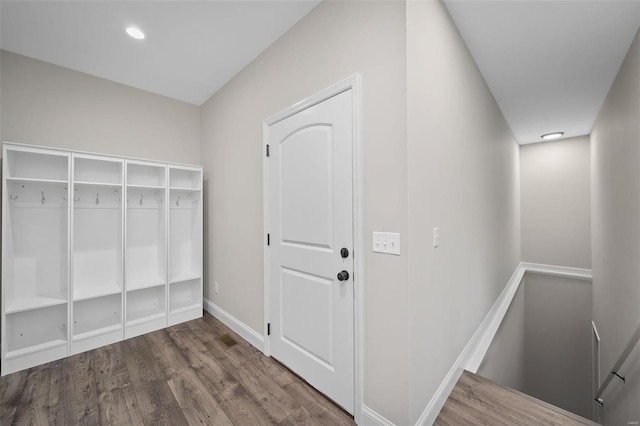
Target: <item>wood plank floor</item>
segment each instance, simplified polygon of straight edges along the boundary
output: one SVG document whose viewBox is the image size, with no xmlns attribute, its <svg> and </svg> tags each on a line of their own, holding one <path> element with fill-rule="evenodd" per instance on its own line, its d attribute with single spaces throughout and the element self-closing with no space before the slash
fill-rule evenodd
<svg viewBox="0 0 640 426">
<path fill-rule="evenodd" d="M 472 373 L 465 371 L 454 388 L 434 424 L 439 426 L 480 425 L 504 426 L 537 425 L 562 425 L 566 426 L 581 425 L 587 425 L 598 426 L 594 422 L 515 390 L 501 386 L 487 379 Z"/>
<path fill-rule="evenodd" d="M 0 379 L 0 425 L 225 425 L 354 425 L 353 418 L 329 401 L 325 397 L 271 358 L 265 356 L 206 312 L 202 318 L 6 376 Z M 238 343 L 229 347 L 218 338 L 227 333 Z"/>
</svg>

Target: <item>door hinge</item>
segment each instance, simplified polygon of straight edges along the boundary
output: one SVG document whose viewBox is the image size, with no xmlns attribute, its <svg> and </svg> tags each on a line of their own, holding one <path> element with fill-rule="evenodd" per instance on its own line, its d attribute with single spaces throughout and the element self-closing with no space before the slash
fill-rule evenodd
<svg viewBox="0 0 640 426">
<path fill-rule="evenodd" d="M 269 247 L 270 243 L 270 235 L 268 232 L 267 237 L 267 244 Z"/>
<path fill-rule="evenodd" d="M 267 335 L 268 335 L 272 334 L 270 332 L 270 323 L 268 323 L 267 326 Z"/>
<path fill-rule="evenodd" d="M 270 155 L 269 143 L 268 145 L 267 143 L 266 148 L 266 156 L 269 157 Z"/>
</svg>

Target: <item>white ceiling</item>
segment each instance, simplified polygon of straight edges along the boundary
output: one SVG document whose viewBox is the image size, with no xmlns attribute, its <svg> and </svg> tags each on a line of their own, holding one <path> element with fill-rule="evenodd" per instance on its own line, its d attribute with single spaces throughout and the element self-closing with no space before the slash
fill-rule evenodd
<svg viewBox="0 0 640 426">
<path fill-rule="evenodd" d="M 318 4 L 320 0 L 188 1 L 63 1 L 48 0 L 44 1 L 2 1 L 0 9 L 1 21 L 1 47 L 7 50 L 198 105 L 205 101 Z M 640 23 L 640 0 L 617 1 L 613 0 L 445 0 L 446 5 L 520 144 L 538 142 L 541 134 L 563 130 L 566 137 L 588 134 Z M 124 28 L 136 24 L 148 35 L 144 41 L 136 41 L 125 35 Z"/>
<path fill-rule="evenodd" d="M 0 6 L 1 22 L 1 47 L 6 50 L 198 105 L 204 102 L 319 3 L 320 0 L 254 1 L 49 1 L 2 1 Z M 146 33 L 146 39 L 138 42 L 125 34 L 125 27 L 136 25 Z"/>
<path fill-rule="evenodd" d="M 589 134 L 599 111 L 640 24 L 640 0 L 619 1 L 609 0 L 592 1 L 560 0 L 551 1 L 535 0 L 523 1 L 445 0 L 446 5 L 517 139 L 521 144 L 540 142 L 541 134 L 563 130 L 566 137 Z"/>
</svg>

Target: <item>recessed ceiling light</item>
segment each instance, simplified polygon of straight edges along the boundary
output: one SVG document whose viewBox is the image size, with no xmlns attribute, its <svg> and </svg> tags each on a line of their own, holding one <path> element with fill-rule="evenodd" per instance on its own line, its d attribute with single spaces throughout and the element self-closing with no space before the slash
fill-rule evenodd
<svg viewBox="0 0 640 426">
<path fill-rule="evenodd" d="M 563 136 L 564 134 L 564 132 L 554 132 L 550 133 L 544 134 L 541 136 L 541 139 L 546 140 L 550 140 L 559 138 Z"/>
<path fill-rule="evenodd" d="M 127 27 L 126 30 L 127 34 L 133 38 L 140 40 L 144 39 L 145 38 L 145 34 L 139 29 L 135 27 Z"/>
</svg>

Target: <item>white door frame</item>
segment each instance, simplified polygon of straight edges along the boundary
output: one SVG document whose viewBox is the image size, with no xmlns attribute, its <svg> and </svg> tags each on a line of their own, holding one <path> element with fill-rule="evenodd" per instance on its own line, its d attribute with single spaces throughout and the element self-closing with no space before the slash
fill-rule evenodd
<svg viewBox="0 0 640 426">
<path fill-rule="evenodd" d="M 303 110 L 313 106 L 341 93 L 351 90 L 353 110 L 353 225 L 354 232 L 353 239 L 354 272 L 353 277 L 354 295 L 354 416 L 356 423 L 360 424 L 362 416 L 364 352 L 363 351 L 364 292 L 363 287 L 364 277 L 363 258 L 362 251 L 364 247 L 362 224 L 362 190 L 361 145 L 360 136 L 361 132 L 360 113 L 360 74 L 355 74 L 271 116 L 263 121 L 263 193 L 264 261 L 264 354 L 270 357 L 270 338 L 267 334 L 267 325 L 270 321 L 269 302 L 269 251 L 267 245 L 267 238 L 269 218 L 268 213 L 268 193 L 269 189 L 268 172 L 268 159 L 266 155 L 266 147 L 268 143 L 268 131 L 269 127 Z"/>
</svg>

